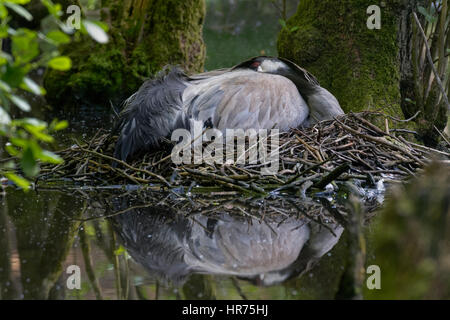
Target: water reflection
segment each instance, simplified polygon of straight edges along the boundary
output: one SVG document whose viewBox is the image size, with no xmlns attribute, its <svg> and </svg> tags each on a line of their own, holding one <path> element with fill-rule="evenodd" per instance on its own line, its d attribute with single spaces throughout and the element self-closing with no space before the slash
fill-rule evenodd
<svg viewBox="0 0 450 320">
<path fill-rule="evenodd" d="M 212 205 L 193 205 L 192 200 L 179 196 L 168 199 L 166 195 L 155 195 L 132 192 L 128 195 L 100 192 L 85 192 L 79 189 L 70 192 L 40 191 L 27 193 L 27 201 L 23 201 L 23 192 L 10 189 L 0 200 L 0 299 L 232 299 L 241 298 L 264 299 L 313 298 L 332 298 L 337 290 L 347 257 L 346 244 L 339 245 L 344 229 L 332 218 L 324 219 L 326 211 L 320 203 L 299 204 L 302 208 L 293 209 L 294 204 L 270 208 L 271 202 L 265 201 L 267 212 L 258 200 L 248 204 L 243 199 L 215 198 Z M 69 265 L 78 265 L 81 271 L 81 289 L 71 291 L 66 285 L 69 275 L 66 271 Z M 298 213 L 309 207 L 314 217 Z M 266 212 L 266 216 L 257 215 L 257 211 Z"/>
<path fill-rule="evenodd" d="M 59 193 L 55 193 L 48 197 L 42 197 L 36 193 L 27 194 L 27 201 L 23 201 L 23 195 L 21 191 L 17 191 L 5 196 L 0 203 L 0 279 L 1 299 L 19 298 L 28 299 L 45 299 L 49 297 L 62 298 L 58 290 L 58 283 L 61 273 L 63 264 L 71 247 L 80 222 L 73 219 L 81 217 L 82 210 L 76 207 L 77 203 L 76 199 L 69 200 Z"/>
<path fill-rule="evenodd" d="M 326 228 L 306 217 L 287 217 L 280 215 L 262 220 L 255 217 L 246 217 L 223 213 L 217 213 L 213 215 L 195 214 L 187 216 L 180 215 L 167 208 L 158 207 L 154 208 L 139 208 L 114 218 L 116 229 L 120 235 L 128 252 L 134 260 L 145 266 L 150 273 L 160 279 L 169 280 L 177 285 L 183 284 L 191 273 L 202 273 L 218 275 L 231 275 L 250 280 L 258 285 L 273 285 L 278 284 L 293 276 L 306 272 L 326 253 L 331 250 L 338 241 L 343 231 L 343 227 L 336 223 L 330 223 Z"/>
<path fill-rule="evenodd" d="M 240 199 L 230 195 L 198 198 L 184 194 L 150 193 L 133 190 L 125 194 L 108 191 L 94 192 L 76 188 L 63 192 L 52 190 L 27 193 L 25 202 L 23 192 L 9 188 L 0 197 L 0 299 L 288 299 L 325 299 L 354 297 L 356 274 L 371 264 L 378 265 L 382 271 L 382 290 L 364 291 L 365 298 L 448 298 L 449 286 L 448 248 L 449 238 L 449 171 L 433 165 L 419 178 L 405 188 L 392 193 L 385 206 L 367 229 L 356 221 L 359 203 L 344 207 L 338 199 L 279 198 L 275 199 Z M 65 272 L 69 265 L 78 265 L 81 271 L 81 290 L 70 290 L 66 285 L 69 275 Z M 357 248 L 365 234 L 370 236 L 366 248 Z M 360 218 L 369 219 L 372 215 L 362 211 Z M 361 253 L 367 252 L 367 261 Z"/>
</svg>

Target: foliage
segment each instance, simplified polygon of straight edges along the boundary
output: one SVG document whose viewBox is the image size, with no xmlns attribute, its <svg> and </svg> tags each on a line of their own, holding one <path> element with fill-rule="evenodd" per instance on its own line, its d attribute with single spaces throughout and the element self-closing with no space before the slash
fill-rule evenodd
<svg viewBox="0 0 450 320">
<path fill-rule="evenodd" d="M 12 28 L 13 13 L 30 22 L 33 18 L 32 14 L 26 10 L 26 6 L 31 0 L 0 0 L 0 42 L 2 50 L 0 54 L 0 135 L 5 137 L 4 150 L 11 156 L 19 159 L 20 168 L 26 178 L 13 173 L 15 165 L 13 161 L 2 162 L 0 169 L 4 175 L 26 191 L 30 184 L 29 179 L 37 175 L 39 171 L 39 163 L 48 163 L 57 164 L 63 161 L 59 156 L 46 149 L 46 145 L 51 144 L 54 140 L 50 133 L 64 129 L 68 126 L 68 121 L 55 119 L 49 124 L 44 121 L 29 117 L 14 119 L 19 109 L 26 114 L 32 110 L 29 102 L 19 95 L 24 90 L 36 95 L 43 95 L 47 92 L 28 75 L 37 68 L 48 67 L 56 70 L 65 71 L 71 68 L 72 63 L 69 57 L 61 55 L 59 50 L 61 46 L 71 42 L 71 35 L 77 31 L 62 21 L 63 10 L 61 4 L 55 4 L 50 0 L 41 0 L 41 4 L 46 7 L 54 28 L 46 32 L 42 31 L 37 31 L 22 27 L 16 29 Z M 87 20 L 81 20 L 81 32 L 86 33 L 100 43 L 104 43 L 109 40 L 102 26 Z M 10 43 L 10 50 L 5 49 Z"/>
</svg>

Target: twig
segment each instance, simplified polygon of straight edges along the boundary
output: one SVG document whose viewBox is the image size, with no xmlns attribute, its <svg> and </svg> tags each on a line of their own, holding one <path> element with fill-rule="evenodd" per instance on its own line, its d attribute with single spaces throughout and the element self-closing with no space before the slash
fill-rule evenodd
<svg viewBox="0 0 450 320">
<path fill-rule="evenodd" d="M 418 15 L 414 12 L 413 11 L 413 15 L 421 34 L 424 39 L 424 43 L 426 47 L 426 54 L 431 67 L 435 76 L 436 81 L 442 93 L 444 101 L 445 102 L 447 106 L 447 110 L 450 111 L 450 104 L 445 90 L 442 83 L 439 75 L 434 65 L 433 60 L 426 35 L 417 16 Z"/>
<path fill-rule="evenodd" d="M 319 189 L 323 189 L 327 185 L 338 178 L 340 175 L 349 170 L 350 166 L 349 163 L 345 163 L 334 170 L 325 176 L 318 182 L 312 186 Z"/>
</svg>

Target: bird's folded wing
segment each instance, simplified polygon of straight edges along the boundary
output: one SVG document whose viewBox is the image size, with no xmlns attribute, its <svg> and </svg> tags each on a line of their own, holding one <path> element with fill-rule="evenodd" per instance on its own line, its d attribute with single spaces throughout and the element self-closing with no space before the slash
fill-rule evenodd
<svg viewBox="0 0 450 320">
<path fill-rule="evenodd" d="M 234 71 L 197 82 L 194 90 L 189 90 L 183 98 L 190 117 L 204 121 L 211 121 L 214 127 L 223 130 L 228 128 L 253 129 L 267 129 L 278 128 L 282 130 L 287 130 L 292 127 L 297 127 L 308 117 L 308 107 L 295 86 L 290 80 L 282 76 L 251 71 Z"/>
</svg>

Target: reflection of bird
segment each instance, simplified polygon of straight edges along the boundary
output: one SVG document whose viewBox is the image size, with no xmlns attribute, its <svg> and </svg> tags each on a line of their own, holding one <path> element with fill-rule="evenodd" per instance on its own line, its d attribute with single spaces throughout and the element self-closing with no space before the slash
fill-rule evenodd
<svg viewBox="0 0 450 320">
<path fill-rule="evenodd" d="M 263 223 L 257 219 L 247 219 L 224 213 L 207 216 L 203 214 L 196 214 L 187 218 L 164 207 L 152 208 L 134 209 L 127 213 L 114 217 L 115 227 L 127 250 L 133 259 L 147 268 L 150 273 L 161 280 L 170 280 L 176 284 L 181 284 L 190 273 L 199 273 L 233 275 L 249 279 L 258 279 L 259 283 L 267 285 L 279 283 L 296 274 L 306 271 L 338 242 L 343 230 L 341 226 L 336 224 L 330 225 L 335 234 L 315 223 L 306 219 L 279 217 Z"/>
<path fill-rule="evenodd" d="M 343 112 L 336 98 L 329 92 L 320 86 L 317 80 L 308 72 L 287 59 L 261 56 L 246 61 L 232 68 L 218 70 L 190 76 L 175 68 L 165 74 L 161 74 L 155 79 L 146 81 L 139 90 L 126 100 L 118 125 L 120 135 L 116 145 L 115 156 L 123 160 L 139 151 L 144 151 L 158 144 L 160 138 L 169 136 L 176 128 L 189 128 L 189 119 L 207 122 L 222 131 L 226 129 L 268 129 L 277 128 L 283 131 L 300 126 L 309 126 L 319 121 L 333 118 Z"/>
</svg>

